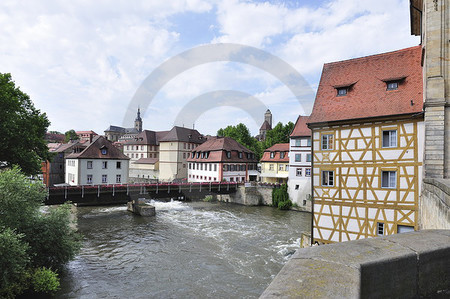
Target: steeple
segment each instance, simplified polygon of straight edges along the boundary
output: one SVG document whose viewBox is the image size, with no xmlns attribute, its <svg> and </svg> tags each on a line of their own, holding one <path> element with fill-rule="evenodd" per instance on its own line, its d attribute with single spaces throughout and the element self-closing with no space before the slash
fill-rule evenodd
<svg viewBox="0 0 450 299">
<path fill-rule="evenodd" d="M 135 120 L 135 128 L 138 132 L 142 132 L 142 119 L 140 115 L 140 107 L 138 107 L 137 116 Z"/>
<path fill-rule="evenodd" d="M 264 120 L 267 121 L 271 129 L 272 127 L 272 115 L 270 110 L 268 108 L 267 111 L 266 111 L 264 116 Z"/>
</svg>

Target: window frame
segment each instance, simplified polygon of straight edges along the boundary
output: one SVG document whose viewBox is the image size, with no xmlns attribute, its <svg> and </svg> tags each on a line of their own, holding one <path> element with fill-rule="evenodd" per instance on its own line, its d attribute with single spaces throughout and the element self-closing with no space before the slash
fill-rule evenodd
<svg viewBox="0 0 450 299">
<path fill-rule="evenodd" d="M 334 134 L 326 133 L 328 134 L 322 134 L 321 137 L 321 150 L 334 150 Z M 324 143 L 324 139 L 326 139 L 326 143 Z M 330 141 L 331 138 L 331 143 Z M 326 148 L 325 146 L 326 144 Z"/>
<path fill-rule="evenodd" d="M 398 130 L 393 128 L 394 129 L 382 129 L 381 140 L 381 147 L 384 148 L 397 148 L 398 146 Z M 385 133 L 387 133 L 389 134 L 387 138 L 388 139 L 388 143 L 386 146 L 385 141 Z M 392 132 L 395 132 L 395 138 L 393 139 L 391 135 Z M 392 141 L 395 140 L 395 145 L 392 145 Z"/>
<path fill-rule="evenodd" d="M 87 161 L 87 169 L 93 169 L 93 161 Z"/>
<path fill-rule="evenodd" d="M 397 171 L 395 170 L 381 170 L 381 176 L 380 180 L 381 188 L 384 189 L 396 189 L 397 187 Z M 384 174 L 387 174 L 387 182 L 384 180 L 386 180 Z M 394 182 L 394 186 L 391 186 L 391 183 Z M 391 176 L 393 173 L 394 177 L 392 178 Z"/>
<path fill-rule="evenodd" d="M 386 90 L 389 91 L 394 90 L 398 90 L 399 85 L 399 81 L 398 80 L 395 80 L 391 81 L 387 81 L 386 84 Z M 393 85 L 394 87 L 391 86 Z"/>
<path fill-rule="evenodd" d="M 335 179 L 334 170 L 322 170 L 321 173 L 321 186 L 324 187 L 334 187 L 335 185 Z M 325 183 L 325 175 L 328 174 L 326 179 L 327 183 Z M 330 184 L 330 176 L 331 174 L 331 179 L 332 183 Z"/>
</svg>

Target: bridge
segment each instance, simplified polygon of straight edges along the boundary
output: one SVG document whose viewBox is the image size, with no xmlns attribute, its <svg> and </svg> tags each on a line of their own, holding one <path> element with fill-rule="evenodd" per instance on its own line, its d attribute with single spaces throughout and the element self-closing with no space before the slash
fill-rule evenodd
<svg viewBox="0 0 450 299">
<path fill-rule="evenodd" d="M 49 205 L 61 204 L 68 201 L 80 205 L 96 205 L 119 204 L 125 203 L 134 199 L 141 198 L 153 199 L 158 198 L 163 198 L 168 199 L 173 198 L 186 200 L 187 199 L 201 199 L 208 195 L 235 193 L 241 183 L 233 182 L 210 182 L 208 183 L 165 183 L 141 184 L 90 185 L 68 186 L 47 188 L 47 195 L 44 204 Z"/>
</svg>

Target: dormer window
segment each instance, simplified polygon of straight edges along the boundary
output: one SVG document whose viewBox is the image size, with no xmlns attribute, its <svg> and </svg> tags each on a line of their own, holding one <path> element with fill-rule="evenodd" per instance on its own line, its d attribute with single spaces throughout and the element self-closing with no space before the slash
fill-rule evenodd
<svg viewBox="0 0 450 299">
<path fill-rule="evenodd" d="M 240 153 L 239 151 L 238 155 L 241 160 L 243 156 L 241 151 Z"/>
<path fill-rule="evenodd" d="M 272 160 L 275 156 L 275 152 L 270 152 L 270 157 Z"/>
<path fill-rule="evenodd" d="M 387 86 L 387 90 L 397 90 L 398 88 L 398 86 L 399 82 L 397 81 L 388 81 L 390 82 L 386 82 Z"/>
<path fill-rule="evenodd" d="M 341 88 L 337 88 L 337 96 L 343 96 L 347 95 L 348 89 L 348 87 L 339 87 Z"/>
<path fill-rule="evenodd" d="M 101 149 L 101 153 L 102 155 L 106 155 L 108 151 L 106 147 L 103 146 Z"/>
<path fill-rule="evenodd" d="M 227 158 L 231 158 L 231 151 L 227 151 L 226 154 Z"/>
<path fill-rule="evenodd" d="M 197 154 L 196 158 L 198 159 L 200 156 L 200 152 L 197 152 Z"/>
<path fill-rule="evenodd" d="M 285 156 L 285 152 L 280 152 L 280 157 L 282 160 Z"/>
<path fill-rule="evenodd" d="M 201 156 L 202 159 L 205 158 L 205 153 L 203 152 L 202 151 Z"/>
</svg>

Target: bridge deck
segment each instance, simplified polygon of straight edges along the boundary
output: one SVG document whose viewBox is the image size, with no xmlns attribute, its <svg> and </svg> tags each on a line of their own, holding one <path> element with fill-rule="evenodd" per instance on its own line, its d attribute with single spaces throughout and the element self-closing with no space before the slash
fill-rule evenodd
<svg viewBox="0 0 450 299">
<path fill-rule="evenodd" d="M 47 189 L 47 196 L 45 202 L 46 205 L 61 204 L 67 201 L 80 204 L 103 204 L 124 203 L 130 200 L 138 197 L 155 198 L 195 198 L 205 196 L 209 194 L 224 194 L 236 192 L 238 186 L 243 183 L 231 182 L 212 182 L 208 183 L 168 183 L 146 184 L 87 185 L 75 186 L 52 187 Z"/>
</svg>

